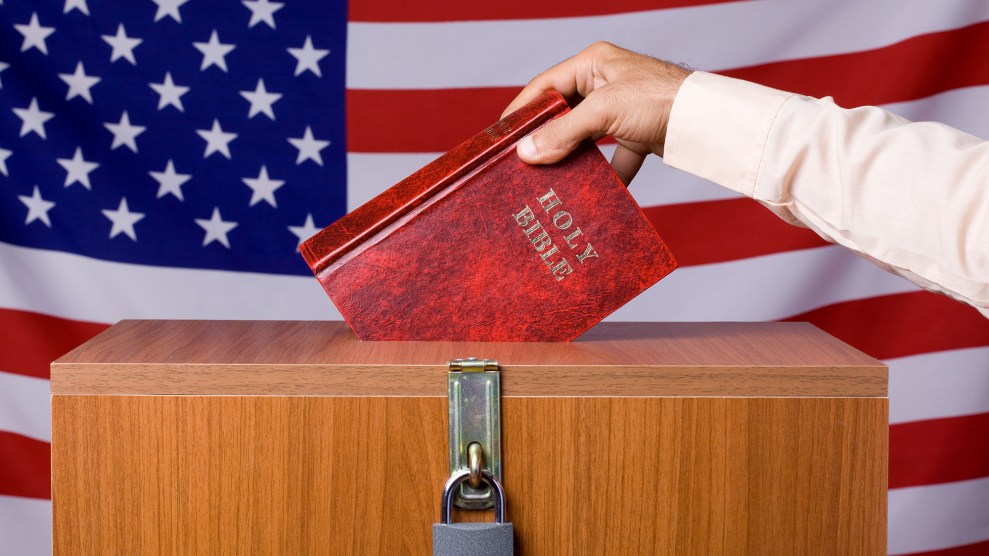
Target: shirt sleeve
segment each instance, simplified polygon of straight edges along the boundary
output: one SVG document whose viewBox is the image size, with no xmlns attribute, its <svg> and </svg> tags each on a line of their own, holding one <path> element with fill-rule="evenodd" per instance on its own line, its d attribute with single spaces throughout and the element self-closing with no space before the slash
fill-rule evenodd
<svg viewBox="0 0 989 556">
<path fill-rule="evenodd" d="M 815 99 L 709 73 L 693 72 L 682 85 L 672 108 L 665 146 L 665 163 L 756 199 L 790 223 L 806 226 L 831 242 L 840 244 L 927 289 L 941 292 L 972 305 L 989 317 L 989 142 L 936 122 L 911 122 L 877 107 L 842 109 L 829 98 Z"/>
</svg>

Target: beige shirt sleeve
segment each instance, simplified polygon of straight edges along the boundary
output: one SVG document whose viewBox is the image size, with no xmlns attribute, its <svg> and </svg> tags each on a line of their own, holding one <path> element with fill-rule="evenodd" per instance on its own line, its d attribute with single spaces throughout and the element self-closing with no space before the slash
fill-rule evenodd
<svg viewBox="0 0 989 556">
<path fill-rule="evenodd" d="M 968 303 L 989 317 L 989 142 L 938 123 L 913 123 L 874 106 L 843 110 L 829 98 L 814 99 L 708 73 L 694 71 L 683 84 L 673 104 L 665 147 L 665 163 L 756 199 L 791 223 L 806 226 L 830 241 L 846 247 L 926 289 L 941 292 Z"/>
</svg>

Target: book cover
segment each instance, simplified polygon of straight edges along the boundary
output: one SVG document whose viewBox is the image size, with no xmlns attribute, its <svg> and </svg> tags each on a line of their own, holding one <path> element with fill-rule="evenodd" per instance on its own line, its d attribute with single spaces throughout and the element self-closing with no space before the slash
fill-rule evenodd
<svg viewBox="0 0 989 556">
<path fill-rule="evenodd" d="M 449 152 L 305 241 L 299 249 L 326 292 L 361 340 L 538 341 L 570 341 L 675 269 L 675 259 L 594 143 L 586 142 L 564 160 L 554 165 L 530 166 L 518 159 L 514 147 L 521 138 L 570 108 L 559 94 L 550 91 Z"/>
</svg>

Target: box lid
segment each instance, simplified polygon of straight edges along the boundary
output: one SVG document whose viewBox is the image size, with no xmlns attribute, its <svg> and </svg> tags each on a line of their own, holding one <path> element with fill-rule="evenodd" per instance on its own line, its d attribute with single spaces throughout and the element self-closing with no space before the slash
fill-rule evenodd
<svg viewBox="0 0 989 556">
<path fill-rule="evenodd" d="M 499 360 L 503 371 L 502 388 L 503 396 L 573 396 L 580 397 L 707 396 L 886 397 L 888 372 L 882 363 L 806 323 L 601 323 L 571 343 L 387 342 L 364 342 L 357 339 L 345 323 L 325 321 L 121 321 L 52 364 L 51 382 L 52 394 L 163 395 L 447 396 L 446 365 L 453 358 L 479 357 Z"/>
</svg>

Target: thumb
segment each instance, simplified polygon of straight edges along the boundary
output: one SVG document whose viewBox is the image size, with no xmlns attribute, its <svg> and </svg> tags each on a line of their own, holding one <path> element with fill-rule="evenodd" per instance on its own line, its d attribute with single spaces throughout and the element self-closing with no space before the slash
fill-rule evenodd
<svg viewBox="0 0 989 556">
<path fill-rule="evenodd" d="M 607 131 L 607 118 L 602 111 L 598 110 L 592 96 L 590 96 L 569 112 L 549 122 L 541 128 L 522 139 L 517 146 L 517 153 L 524 162 L 531 164 L 549 164 L 561 160 L 576 148 L 582 140 Z"/>
</svg>

